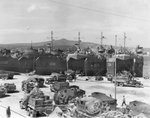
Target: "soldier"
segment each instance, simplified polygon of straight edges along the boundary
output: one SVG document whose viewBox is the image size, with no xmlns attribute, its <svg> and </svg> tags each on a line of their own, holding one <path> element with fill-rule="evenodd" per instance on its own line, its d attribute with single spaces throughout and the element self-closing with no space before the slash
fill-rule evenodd
<svg viewBox="0 0 150 118">
<path fill-rule="evenodd" d="M 10 106 L 8 106 L 8 109 L 7 107 L 6 112 L 7 118 L 10 118 L 11 114 Z"/>
<path fill-rule="evenodd" d="M 123 98 L 122 106 L 125 105 L 126 107 L 126 100 L 124 95 Z"/>
</svg>

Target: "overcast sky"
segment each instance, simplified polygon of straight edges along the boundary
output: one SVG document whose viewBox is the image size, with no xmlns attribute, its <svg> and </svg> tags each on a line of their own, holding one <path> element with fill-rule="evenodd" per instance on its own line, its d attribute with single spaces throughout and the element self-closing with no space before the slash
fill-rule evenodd
<svg viewBox="0 0 150 118">
<path fill-rule="evenodd" d="M 28 43 L 32 42 L 47 41 L 52 29 L 54 32 L 54 36 L 56 40 L 62 38 L 66 38 L 70 40 L 77 40 L 77 34 L 79 30 L 81 33 L 81 37 L 82 41 L 86 41 L 100 43 L 100 35 L 102 31 L 106 38 L 103 43 L 106 44 L 114 44 L 114 35 L 118 34 L 118 45 L 123 45 L 123 33 L 126 32 L 127 36 L 127 43 L 126 41 L 127 46 L 136 46 L 139 44 L 144 47 L 150 47 L 150 0 L 0 0 L 0 43 Z"/>
</svg>

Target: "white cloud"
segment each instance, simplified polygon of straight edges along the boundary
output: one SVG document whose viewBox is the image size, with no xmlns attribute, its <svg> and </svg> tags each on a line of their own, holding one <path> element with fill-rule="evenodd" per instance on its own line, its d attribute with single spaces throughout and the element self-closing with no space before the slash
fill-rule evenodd
<svg viewBox="0 0 150 118">
<path fill-rule="evenodd" d="M 27 8 L 28 13 L 29 12 L 31 12 L 37 10 L 52 10 L 52 8 L 48 7 L 50 6 L 44 5 L 33 4 L 31 5 Z"/>
<path fill-rule="evenodd" d="M 29 27 L 28 26 L 26 30 L 26 28 L 24 29 L 17 29 L 13 28 L 9 29 L 0 29 L 0 34 L 13 34 L 24 33 L 28 34 L 29 33 L 44 33 L 49 31 L 45 29 L 32 29 Z M 28 30 L 28 28 L 29 28 L 29 29 Z"/>
<path fill-rule="evenodd" d="M 29 12 L 31 12 L 37 9 L 37 5 L 33 4 L 31 5 L 27 8 L 28 13 Z"/>
</svg>

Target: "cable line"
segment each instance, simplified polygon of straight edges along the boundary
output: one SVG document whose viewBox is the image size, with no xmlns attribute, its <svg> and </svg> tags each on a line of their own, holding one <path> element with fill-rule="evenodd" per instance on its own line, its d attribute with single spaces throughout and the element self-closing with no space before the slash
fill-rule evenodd
<svg viewBox="0 0 150 118">
<path fill-rule="evenodd" d="M 150 20 L 149 19 L 139 18 L 134 18 L 134 17 L 121 14 L 114 12 L 107 11 L 101 10 L 93 9 L 86 7 L 78 6 L 73 4 L 60 2 L 59 1 L 51 0 L 50 1 L 57 4 L 63 5 L 67 7 L 71 7 L 78 8 L 86 10 L 93 12 L 101 13 L 106 14 L 107 14 L 120 17 L 127 17 L 125 18 L 136 20 L 145 21 L 149 22 Z"/>
</svg>

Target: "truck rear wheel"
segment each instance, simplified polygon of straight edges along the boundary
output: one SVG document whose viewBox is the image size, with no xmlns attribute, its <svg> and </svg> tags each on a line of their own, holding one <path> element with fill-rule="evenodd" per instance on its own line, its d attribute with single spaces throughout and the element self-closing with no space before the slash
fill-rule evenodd
<svg viewBox="0 0 150 118">
<path fill-rule="evenodd" d="M 134 85 L 138 88 L 141 86 L 138 84 Z"/>
<path fill-rule="evenodd" d="M 31 112 L 30 108 L 27 108 L 27 115 L 30 116 Z"/>
<path fill-rule="evenodd" d="M 115 86 L 119 86 L 119 83 L 118 82 L 114 83 L 117 85 Z"/>
<path fill-rule="evenodd" d="M 20 108 L 23 109 L 23 105 L 21 100 L 20 102 L 19 105 L 20 103 Z"/>
<path fill-rule="evenodd" d="M 36 113 L 38 113 L 34 110 L 31 110 L 31 117 L 36 117 Z"/>
<path fill-rule="evenodd" d="M 119 83 L 119 86 L 123 87 L 123 83 Z"/>
</svg>

